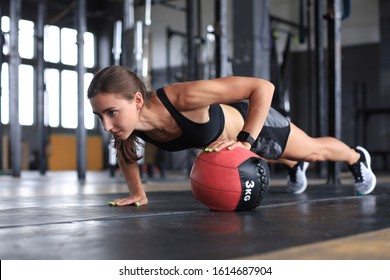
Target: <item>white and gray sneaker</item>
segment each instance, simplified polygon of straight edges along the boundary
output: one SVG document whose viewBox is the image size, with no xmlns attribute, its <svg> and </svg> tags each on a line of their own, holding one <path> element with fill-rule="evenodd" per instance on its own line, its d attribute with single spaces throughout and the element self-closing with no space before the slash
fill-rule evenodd
<svg viewBox="0 0 390 280">
<path fill-rule="evenodd" d="M 367 150 L 362 147 L 358 146 L 354 149 L 361 155 L 358 161 L 352 165 L 349 165 L 349 168 L 355 178 L 354 189 L 356 195 L 365 195 L 371 193 L 375 189 L 376 183 L 376 178 L 375 174 L 371 171 L 371 158 Z"/>
<path fill-rule="evenodd" d="M 295 194 L 299 194 L 303 193 L 306 189 L 307 188 L 307 184 L 306 171 L 310 163 L 306 162 L 298 162 L 294 167 L 290 168 L 289 168 L 288 172 L 287 185 L 287 189 L 288 193 Z"/>
</svg>

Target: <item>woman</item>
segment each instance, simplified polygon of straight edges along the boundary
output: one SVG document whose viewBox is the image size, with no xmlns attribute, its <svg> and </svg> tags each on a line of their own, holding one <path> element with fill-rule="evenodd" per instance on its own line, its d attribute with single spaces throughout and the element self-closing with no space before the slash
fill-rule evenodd
<svg viewBox="0 0 390 280">
<path fill-rule="evenodd" d="M 229 77 L 172 84 L 149 93 L 140 79 L 132 72 L 121 66 L 112 66 L 101 70 L 94 77 L 88 89 L 88 95 L 94 112 L 100 119 L 105 129 L 115 137 L 119 163 L 130 192 L 130 196 L 114 200 L 116 205 L 121 206 L 133 204 L 146 205 L 148 200 L 142 185 L 137 164 L 139 157 L 136 152 L 137 137 L 168 151 L 176 151 L 191 148 L 198 148 L 210 152 L 239 147 L 250 149 L 265 159 L 280 161 L 292 167 L 293 173 L 290 177 L 289 190 L 294 193 L 303 192 L 307 185 L 305 174 L 308 162 L 321 161 L 343 161 L 347 162 L 356 180 L 354 187 L 357 194 L 364 195 L 373 191 L 377 181 L 370 167 L 370 157 L 367 151 L 360 147 L 353 149 L 337 139 L 330 137 L 312 138 L 271 108 L 274 86 L 269 82 L 259 78 L 237 77 Z M 247 99 L 247 103 L 241 101 Z"/>
</svg>

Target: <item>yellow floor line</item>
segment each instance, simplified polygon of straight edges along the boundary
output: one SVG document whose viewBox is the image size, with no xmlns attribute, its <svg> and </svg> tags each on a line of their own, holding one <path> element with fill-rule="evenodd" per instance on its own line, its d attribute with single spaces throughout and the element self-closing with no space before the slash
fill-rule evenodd
<svg viewBox="0 0 390 280">
<path fill-rule="evenodd" d="M 282 250 L 275 251 L 268 253 L 250 256 L 241 259 L 253 260 L 256 259 L 279 260 L 390 260 L 390 228 L 351 236 L 317 243 L 294 247 Z"/>
</svg>

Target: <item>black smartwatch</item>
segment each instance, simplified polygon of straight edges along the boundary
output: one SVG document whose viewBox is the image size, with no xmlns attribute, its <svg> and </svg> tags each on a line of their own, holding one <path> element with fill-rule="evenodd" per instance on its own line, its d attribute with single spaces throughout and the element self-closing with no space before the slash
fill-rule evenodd
<svg viewBox="0 0 390 280">
<path fill-rule="evenodd" d="M 248 142 L 252 147 L 253 145 L 255 141 L 255 140 L 249 133 L 245 131 L 241 131 L 237 136 L 238 137 L 236 137 L 238 141 L 243 142 Z"/>
</svg>

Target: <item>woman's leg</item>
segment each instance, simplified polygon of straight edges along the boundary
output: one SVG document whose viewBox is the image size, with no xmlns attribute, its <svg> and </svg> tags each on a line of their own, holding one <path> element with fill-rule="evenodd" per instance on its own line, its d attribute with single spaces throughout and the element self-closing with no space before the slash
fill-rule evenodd
<svg viewBox="0 0 390 280">
<path fill-rule="evenodd" d="M 295 160 L 302 163 L 297 164 L 296 169 L 298 173 L 301 173 L 301 177 L 305 176 L 305 166 L 303 162 L 328 161 L 342 161 L 347 162 L 355 180 L 354 188 L 357 195 L 365 195 L 370 193 L 375 189 L 376 183 L 376 177 L 371 168 L 371 159 L 369 154 L 363 147 L 351 148 L 341 141 L 332 137 L 325 137 L 313 138 L 309 136 L 303 131 L 293 124 L 291 124 L 291 130 L 284 153 L 282 155 L 282 159 Z M 306 184 L 292 184 L 291 192 L 300 193 L 298 191 L 306 189 Z"/>
<path fill-rule="evenodd" d="M 313 162 L 318 161 L 344 161 L 351 165 L 357 162 L 360 158 L 360 154 L 355 149 L 351 148 L 341 141 L 332 137 L 324 137 L 314 138 L 309 136 L 298 127 L 291 123 L 291 130 L 285 150 L 281 157 L 284 159 L 292 160 Z"/>
</svg>

